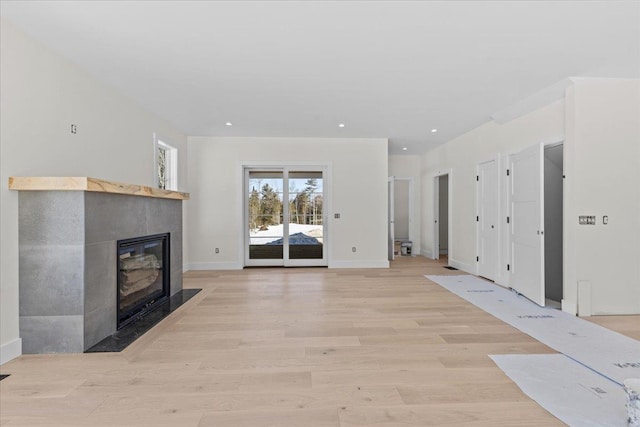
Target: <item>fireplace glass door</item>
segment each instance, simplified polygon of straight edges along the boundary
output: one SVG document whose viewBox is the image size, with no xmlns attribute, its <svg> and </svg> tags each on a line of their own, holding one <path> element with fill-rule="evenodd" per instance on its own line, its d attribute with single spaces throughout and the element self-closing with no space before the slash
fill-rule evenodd
<svg viewBox="0 0 640 427">
<path fill-rule="evenodd" d="M 155 304 L 162 302 L 168 297 L 169 274 L 168 267 L 169 253 L 168 234 L 165 234 L 118 241 L 118 327 L 121 327 L 153 308 Z"/>
</svg>

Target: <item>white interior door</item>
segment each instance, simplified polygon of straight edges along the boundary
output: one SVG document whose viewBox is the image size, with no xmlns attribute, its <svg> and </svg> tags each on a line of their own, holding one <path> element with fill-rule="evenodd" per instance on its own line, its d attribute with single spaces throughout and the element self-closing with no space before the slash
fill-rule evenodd
<svg viewBox="0 0 640 427">
<path fill-rule="evenodd" d="M 539 144 L 510 156 L 510 222 L 511 272 L 510 283 L 512 288 L 541 306 L 545 306 L 544 257 L 544 195 L 543 174 L 544 156 L 543 145 Z"/>
<path fill-rule="evenodd" d="M 478 199 L 478 216 L 477 220 L 478 232 L 478 274 L 484 277 L 495 281 L 498 275 L 499 261 L 499 233 L 498 229 L 499 223 L 499 199 L 498 195 L 499 186 L 498 167 L 496 159 L 478 165 L 477 195 Z"/>
<path fill-rule="evenodd" d="M 394 209 L 394 204 L 395 199 L 394 194 L 394 178 L 390 177 L 388 180 L 388 260 L 393 261 L 395 257 L 395 239 L 394 234 L 395 230 Z"/>
</svg>

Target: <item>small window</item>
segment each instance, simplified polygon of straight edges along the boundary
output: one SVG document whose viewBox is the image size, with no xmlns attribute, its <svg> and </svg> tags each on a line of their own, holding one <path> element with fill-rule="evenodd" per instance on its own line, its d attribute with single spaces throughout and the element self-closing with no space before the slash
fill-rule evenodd
<svg viewBox="0 0 640 427">
<path fill-rule="evenodd" d="M 155 157 L 155 162 L 156 166 L 155 171 L 155 180 L 158 188 L 163 189 L 177 191 L 178 186 L 177 181 L 177 164 L 178 150 L 174 147 L 161 140 L 154 135 Z"/>
</svg>

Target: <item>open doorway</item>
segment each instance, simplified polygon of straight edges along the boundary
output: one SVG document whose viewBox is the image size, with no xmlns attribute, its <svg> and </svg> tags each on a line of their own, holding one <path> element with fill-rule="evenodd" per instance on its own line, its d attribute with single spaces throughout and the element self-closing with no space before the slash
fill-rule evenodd
<svg viewBox="0 0 640 427">
<path fill-rule="evenodd" d="M 395 230 L 394 225 L 394 180 L 391 176 L 388 180 L 388 260 L 392 262 L 395 258 L 395 238 L 394 234 Z"/>
<path fill-rule="evenodd" d="M 448 254 L 448 175 L 439 176 L 439 209 L 438 222 L 439 236 L 438 255 L 443 255 L 446 257 Z"/>
<path fill-rule="evenodd" d="M 412 202 L 413 181 L 411 178 L 389 177 L 388 184 L 389 206 L 388 204 L 389 230 L 388 234 L 389 242 L 389 261 L 394 260 L 395 255 L 412 255 L 412 235 L 411 231 L 413 200 Z"/>
<path fill-rule="evenodd" d="M 438 260 L 442 258 L 449 263 L 451 251 L 451 202 L 451 184 L 450 173 L 445 173 L 434 177 L 434 226 L 433 233 L 434 237 L 433 250 L 433 259 Z"/>
<path fill-rule="evenodd" d="M 545 237 L 544 241 L 545 295 L 547 305 L 559 307 L 563 297 L 563 143 L 544 146 L 544 223 Z"/>
<path fill-rule="evenodd" d="M 411 183 L 410 179 L 396 178 L 394 180 L 394 234 L 396 241 L 410 241 L 411 239 L 410 233 L 411 213 Z"/>
</svg>

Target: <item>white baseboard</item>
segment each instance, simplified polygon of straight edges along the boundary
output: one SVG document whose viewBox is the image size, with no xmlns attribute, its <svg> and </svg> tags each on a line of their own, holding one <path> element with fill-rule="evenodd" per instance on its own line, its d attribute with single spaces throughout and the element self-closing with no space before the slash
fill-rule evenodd
<svg viewBox="0 0 640 427">
<path fill-rule="evenodd" d="M 506 269 L 506 268 L 502 270 L 504 271 L 499 272 L 494 282 L 495 283 L 506 288 L 510 288 L 511 287 L 510 280 L 510 271 L 509 273 Z"/>
<path fill-rule="evenodd" d="M 22 353 L 22 341 L 20 337 L 11 341 L 0 346 L 0 365 L 1 365 L 15 358 L 20 356 Z"/>
<path fill-rule="evenodd" d="M 499 277 L 493 282 L 496 284 L 505 288 L 510 288 L 508 281 L 506 281 Z"/>
<path fill-rule="evenodd" d="M 561 307 L 562 311 L 573 315 L 577 315 L 577 303 L 575 302 L 569 301 L 565 299 L 562 299 L 561 303 Z"/>
<path fill-rule="evenodd" d="M 239 270 L 244 269 L 242 265 L 236 262 L 198 262 L 194 263 L 189 263 L 184 271 L 195 270 Z"/>
<path fill-rule="evenodd" d="M 578 285 L 577 290 L 577 308 L 578 316 L 592 316 L 592 290 L 591 281 L 585 280 L 578 280 L 577 285 Z"/>
<path fill-rule="evenodd" d="M 186 263 L 187 264 L 183 264 L 183 269 L 182 271 L 183 273 L 189 271 L 190 267 L 190 264 Z"/>
<path fill-rule="evenodd" d="M 234 262 L 197 262 L 187 264 L 184 271 L 195 270 L 240 270 L 244 268 L 241 264 Z M 329 268 L 389 268 L 389 261 L 385 260 L 379 261 L 366 261 L 333 261 L 329 263 Z"/>
<path fill-rule="evenodd" d="M 363 260 L 365 261 L 331 261 L 329 264 L 329 268 L 389 268 L 389 260 L 373 260 L 369 261 Z"/>
<path fill-rule="evenodd" d="M 604 310 L 606 311 L 598 310 L 593 310 L 591 314 L 593 316 L 624 316 L 639 315 L 640 311 L 634 309 L 634 310 L 627 311 L 627 310 L 620 311 Z"/>
<path fill-rule="evenodd" d="M 458 261 L 454 259 L 449 258 L 449 265 L 470 274 L 476 274 L 475 271 L 475 266 Z"/>
<path fill-rule="evenodd" d="M 419 254 L 426 258 L 433 259 L 434 259 L 433 252 L 431 249 L 421 249 Z"/>
</svg>

